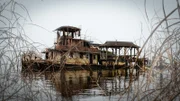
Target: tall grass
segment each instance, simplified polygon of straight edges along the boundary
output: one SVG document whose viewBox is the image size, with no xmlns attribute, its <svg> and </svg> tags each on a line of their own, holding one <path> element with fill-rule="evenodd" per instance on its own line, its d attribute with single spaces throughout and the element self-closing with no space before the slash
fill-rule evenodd
<svg viewBox="0 0 180 101">
<path fill-rule="evenodd" d="M 23 27 L 24 27 L 25 22 L 30 21 L 31 21 L 28 11 L 22 4 L 13 0 L 1 0 L 0 7 L 0 100 L 5 101 L 10 100 L 17 101 L 22 100 L 26 101 L 31 100 L 39 100 L 42 96 L 43 95 L 39 95 L 40 90 L 34 90 L 33 84 L 31 84 L 27 81 L 23 81 L 24 77 L 21 76 L 21 55 L 28 51 L 37 51 L 37 48 L 36 48 L 34 43 L 30 41 L 30 40 L 26 34 Z M 47 99 L 49 96 L 46 95 Z"/>
<path fill-rule="evenodd" d="M 156 16 L 151 19 L 156 19 L 156 22 L 152 22 L 148 20 L 150 25 L 152 25 L 151 28 L 152 29 L 148 37 L 145 41 L 140 51 L 140 55 L 142 51 L 142 50 L 146 50 L 145 57 L 148 57 L 150 60 L 150 67 L 148 71 L 147 70 L 146 80 L 143 84 L 138 84 L 138 88 L 136 89 L 137 93 L 135 97 L 134 95 L 132 100 L 142 100 L 153 101 L 151 100 L 158 101 L 166 101 L 179 100 L 180 98 L 180 76 L 179 78 L 180 72 L 180 29 L 179 25 L 180 19 L 180 11 L 179 2 L 180 1 L 176 0 L 177 6 L 173 8 L 173 10 L 167 13 L 166 8 L 164 2 L 164 0 L 162 0 L 162 12 L 163 16 L 158 15 L 156 10 L 155 9 L 155 14 Z M 145 14 L 147 19 L 150 19 L 149 15 L 148 17 L 146 6 L 145 7 Z M 144 4 L 147 5 L 149 4 Z"/>
<path fill-rule="evenodd" d="M 176 0 L 177 5 L 171 12 L 167 13 L 166 8 L 164 4 L 164 0 L 162 0 L 162 10 L 163 16 L 155 15 L 156 22 L 152 22 L 148 20 L 151 26 L 151 33 L 149 33 L 149 36 L 145 41 L 140 51 L 139 56 L 143 54 L 140 53 L 144 50 L 146 50 L 145 57 L 149 58 L 151 63 L 149 68 L 144 79 L 139 80 L 134 83 L 129 83 L 130 86 L 126 89 L 125 93 L 119 95 L 119 101 L 123 96 L 127 96 L 127 100 L 135 100 L 152 101 L 167 100 L 165 101 L 179 100 L 180 98 L 180 37 L 180 9 L 179 2 L 180 1 Z M 26 100 L 24 101 L 31 100 L 55 100 L 54 96 L 54 92 L 49 92 L 51 91 L 45 89 L 45 87 L 41 85 L 42 86 L 35 87 L 34 81 L 30 77 L 27 81 L 21 74 L 21 57 L 25 52 L 30 51 L 36 51 L 37 49 L 32 41 L 28 41 L 29 39 L 25 32 L 23 28 L 25 21 L 31 21 L 28 11 L 23 5 L 13 0 L 7 0 L 0 4 L 0 100 L 4 101 L 9 100 Z M 147 13 L 146 4 L 146 0 L 145 1 L 145 12 L 147 19 L 151 19 L 150 18 Z M 134 91 L 132 93 L 130 85 L 134 87 Z M 16 9 L 20 9 L 25 13 L 20 12 Z"/>
</svg>

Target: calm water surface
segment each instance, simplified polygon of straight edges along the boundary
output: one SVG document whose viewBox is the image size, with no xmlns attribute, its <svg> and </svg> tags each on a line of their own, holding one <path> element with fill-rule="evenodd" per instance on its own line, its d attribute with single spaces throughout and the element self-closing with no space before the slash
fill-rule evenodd
<svg viewBox="0 0 180 101">
<path fill-rule="evenodd" d="M 22 73 L 22 76 L 25 81 L 32 85 L 34 91 L 38 90 L 42 93 L 38 95 L 41 101 L 42 100 L 47 100 L 46 98 L 54 100 L 63 101 L 115 101 L 122 100 L 126 101 L 128 95 L 124 93 L 126 93 L 127 89 L 132 93 L 134 92 L 133 88 L 135 87 L 129 87 L 130 82 L 132 81 L 129 76 L 127 77 L 124 76 L 124 70 L 118 70 L 110 71 L 108 70 L 96 71 L 78 70 L 70 70 L 72 71 L 67 71 L 47 72 L 41 73 L 37 72 L 33 72 L 29 73 L 29 72 Z M 134 73 L 132 77 L 135 78 L 135 70 Z M 133 79 L 133 82 L 136 82 L 138 80 Z M 51 96 L 48 95 L 50 94 Z"/>
</svg>

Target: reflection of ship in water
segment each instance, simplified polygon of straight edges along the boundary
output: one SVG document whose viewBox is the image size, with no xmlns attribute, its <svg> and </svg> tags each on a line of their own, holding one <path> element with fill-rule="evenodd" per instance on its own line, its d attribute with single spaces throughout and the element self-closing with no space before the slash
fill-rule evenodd
<svg viewBox="0 0 180 101">
<path fill-rule="evenodd" d="M 52 82 L 50 83 L 45 83 L 54 88 L 55 90 L 55 91 L 57 94 L 56 98 L 57 97 L 65 98 L 66 100 L 69 99 L 73 99 L 78 96 L 80 98 L 84 97 L 103 96 L 111 96 L 117 95 L 124 92 L 124 90 L 128 87 L 130 79 L 131 78 L 125 78 L 125 73 L 124 69 L 119 69 L 115 71 L 104 70 L 100 71 L 94 71 L 80 70 L 64 71 L 64 70 L 56 72 L 46 72 L 42 74 L 41 75 L 41 80 L 43 80 L 47 82 Z M 30 75 L 29 77 L 36 76 L 32 78 L 36 80 L 38 80 L 38 76 L 40 76 L 37 72 L 33 72 L 34 75 Z M 24 73 L 23 78 L 25 75 L 26 77 L 28 73 Z"/>
<path fill-rule="evenodd" d="M 70 96 L 75 95 L 81 92 L 81 89 L 88 89 L 90 88 L 88 84 L 88 79 L 89 75 L 88 71 L 82 70 L 80 71 L 65 71 L 57 72 L 54 74 L 54 78 L 52 80 L 56 88 L 57 92 L 60 92 L 63 97 L 72 97 Z"/>
<path fill-rule="evenodd" d="M 126 80 L 123 75 L 123 77 L 120 76 L 125 74 L 124 73 L 123 69 L 116 70 L 115 73 L 111 73 L 113 72 L 108 70 L 98 71 L 86 71 L 88 70 L 65 71 L 57 72 L 53 74 L 53 78 L 51 79 L 53 82 L 58 93 L 59 92 L 64 97 L 71 97 L 74 95 L 78 95 L 89 96 L 93 95 L 94 96 L 100 95 L 102 96 L 114 94 L 118 94 L 127 87 L 127 78 Z M 113 77 L 111 76 L 115 74 L 118 76 L 114 77 Z M 89 90 L 91 89 L 96 89 L 95 91 Z M 126 85 L 125 83 L 126 81 Z"/>
</svg>

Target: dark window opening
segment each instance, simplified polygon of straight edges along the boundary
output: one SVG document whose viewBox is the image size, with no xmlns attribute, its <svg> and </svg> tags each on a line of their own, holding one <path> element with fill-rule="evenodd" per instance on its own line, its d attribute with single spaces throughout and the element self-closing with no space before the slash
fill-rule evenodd
<svg viewBox="0 0 180 101">
<path fill-rule="evenodd" d="M 53 59 L 53 52 L 51 52 L 51 59 Z"/>
<path fill-rule="evenodd" d="M 46 59 L 48 59 L 48 53 L 46 53 Z"/>
<path fill-rule="evenodd" d="M 72 77 L 69 77 L 69 84 L 73 84 Z"/>
<path fill-rule="evenodd" d="M 93 59 L 96 59 L 96 55 L 93 55 Z"/>
<path fill-rule="evenodd" d="M 80 58 L 83 58 L 83 54 L 81 52 L 80 54 Z"/>
<path fill-rule="evenodd" d="M 86 58 L 88 59 L 89 58 L 89 54 L 86 54 Z"/>
<path fill-rule="evenodd" d="M 73 53 L 71 53 L 69 54 L 70 58 L 73 58 Z"/>
</svg>

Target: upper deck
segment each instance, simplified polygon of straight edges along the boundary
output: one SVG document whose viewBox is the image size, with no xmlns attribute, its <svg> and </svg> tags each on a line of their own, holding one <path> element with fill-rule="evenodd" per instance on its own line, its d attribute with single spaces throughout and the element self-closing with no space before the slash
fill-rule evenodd
<svg viewBox="0 0 180 101">
<path fill-rule="evenodd" d="M 76 27 L 70 26 L 62 26 L 54 30 L 57 31 L 57 38 L 61 37 L 68 38 L 74 38 L 75 36 L 80 37 L 81 35 L 81 29 Z"/>
</svg>

